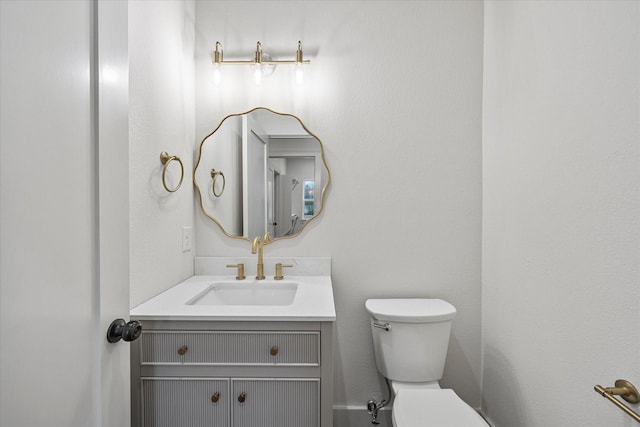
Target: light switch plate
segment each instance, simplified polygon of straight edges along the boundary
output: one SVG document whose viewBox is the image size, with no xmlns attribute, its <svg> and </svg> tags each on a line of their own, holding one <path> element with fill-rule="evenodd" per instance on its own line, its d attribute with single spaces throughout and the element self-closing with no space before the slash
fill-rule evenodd
<svg viewBox="0 0 640 427">
<path fill-rule="evenodd" d="M 192 247 L 193 234 L 191 226 L 183 226 L 182 229 L 182 250 L 183 252 L 187 252 L 191 251 Z"/>
</svg>

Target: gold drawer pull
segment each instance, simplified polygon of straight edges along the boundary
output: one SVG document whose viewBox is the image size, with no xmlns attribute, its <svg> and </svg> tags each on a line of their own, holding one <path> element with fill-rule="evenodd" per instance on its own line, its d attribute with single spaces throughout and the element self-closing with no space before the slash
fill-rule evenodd
<svg viewBox="0 0 640 427">
<path fill-rule="evenodd" d="M 276 356 L 277 355 L 279 350 L 277 346 L 273 346 L 270 350 L 270 354 L 273 356 Z"/>
<path fill-rule="evenodd" d="M 188 349 L 188 346 L 184 345 L 177 350 L 177 351 L 180 356 L 181 356 L 185 355 Z"/>
<path fill-rule="evenodd" d="M 220 393 L 218 392 L 216 392 L 211 396 L 211 400 L 213 403 L 217 403 L 220 397 Z"/>
<path fill-rule="evenodd" d="M 238 396 L 238 402 L 242 403 L 245 402 L 246 398 L 246 394 L 247 393 L 243 392 Z"/>
</svg>

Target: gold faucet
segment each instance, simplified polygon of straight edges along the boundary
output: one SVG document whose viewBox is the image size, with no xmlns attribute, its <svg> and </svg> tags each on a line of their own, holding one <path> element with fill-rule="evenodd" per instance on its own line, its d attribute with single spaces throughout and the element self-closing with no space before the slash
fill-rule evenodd
<svg viewBox="0 0 640 427">
<path fill-rule="evenodd" d="M 264 236 L 263 240 L 260 239 L 260 237 L 255 237 L 252 244 L 252 254 L 258 254 L 257 271 L 256 280 L 261 280 L 265 279 L 264 270 L 263 254 L 263 250 L 264 244 L 271 242 L 271 237 L 268 231 Z"/>
</svg>

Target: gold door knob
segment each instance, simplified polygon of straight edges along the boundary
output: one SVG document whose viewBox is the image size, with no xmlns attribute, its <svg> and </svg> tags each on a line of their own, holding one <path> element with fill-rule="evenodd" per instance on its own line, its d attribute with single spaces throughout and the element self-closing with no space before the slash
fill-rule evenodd
<svg viewBox="0 0 640 427">
<path fill-rule="evenodd" d="M 211 396 L 211 400 L 213 403 L 217 403 L 220 397 L 220 393 L 218 392 L 216 392 Z"/>
<path fill-rule="evenodd" d="M 273 346 L 270 350 L 270 354 L 273 356 L 276 356 L 277 355 L 279 350 L 277 346 Z"/>
<path fill-rule="evenodd" d="M 238 396 L 238 402 L 242 403 L 245 402 L 246 398 L 246 394 L 247 393 L 243 392 Z"/>
<path fill-rule="evenodd" d="M 188 349 L 189 348 L 185 345 L 184 345 L 177 350 L 177 351 L 180 356 L 181 356 L 185 355 Z"/>
</svg>

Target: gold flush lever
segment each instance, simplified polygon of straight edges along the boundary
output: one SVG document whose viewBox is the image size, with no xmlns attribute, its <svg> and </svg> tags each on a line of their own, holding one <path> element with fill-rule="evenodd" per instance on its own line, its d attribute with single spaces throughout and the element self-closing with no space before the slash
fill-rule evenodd
<svg viewBox="0 0 640 427">
<path fill-rule="evenodd" d="M 282 280 L 284 279 L 283 272 L 282 268 L 291 268 L 294 266 L 291 264 L 287 264 L 277 263 L 275 266 L 275 273 L 274 280 Z"/>
<path fill-rule="evenodd" d="M 233 268 L 237 268 L 237 273 L 236 280 L 244 280 L 246 277 L 244 271 L 244 265 L 243 263 L 240 263 L 236 264 L 227 264 L 226 267 Z"/>
</svg>

